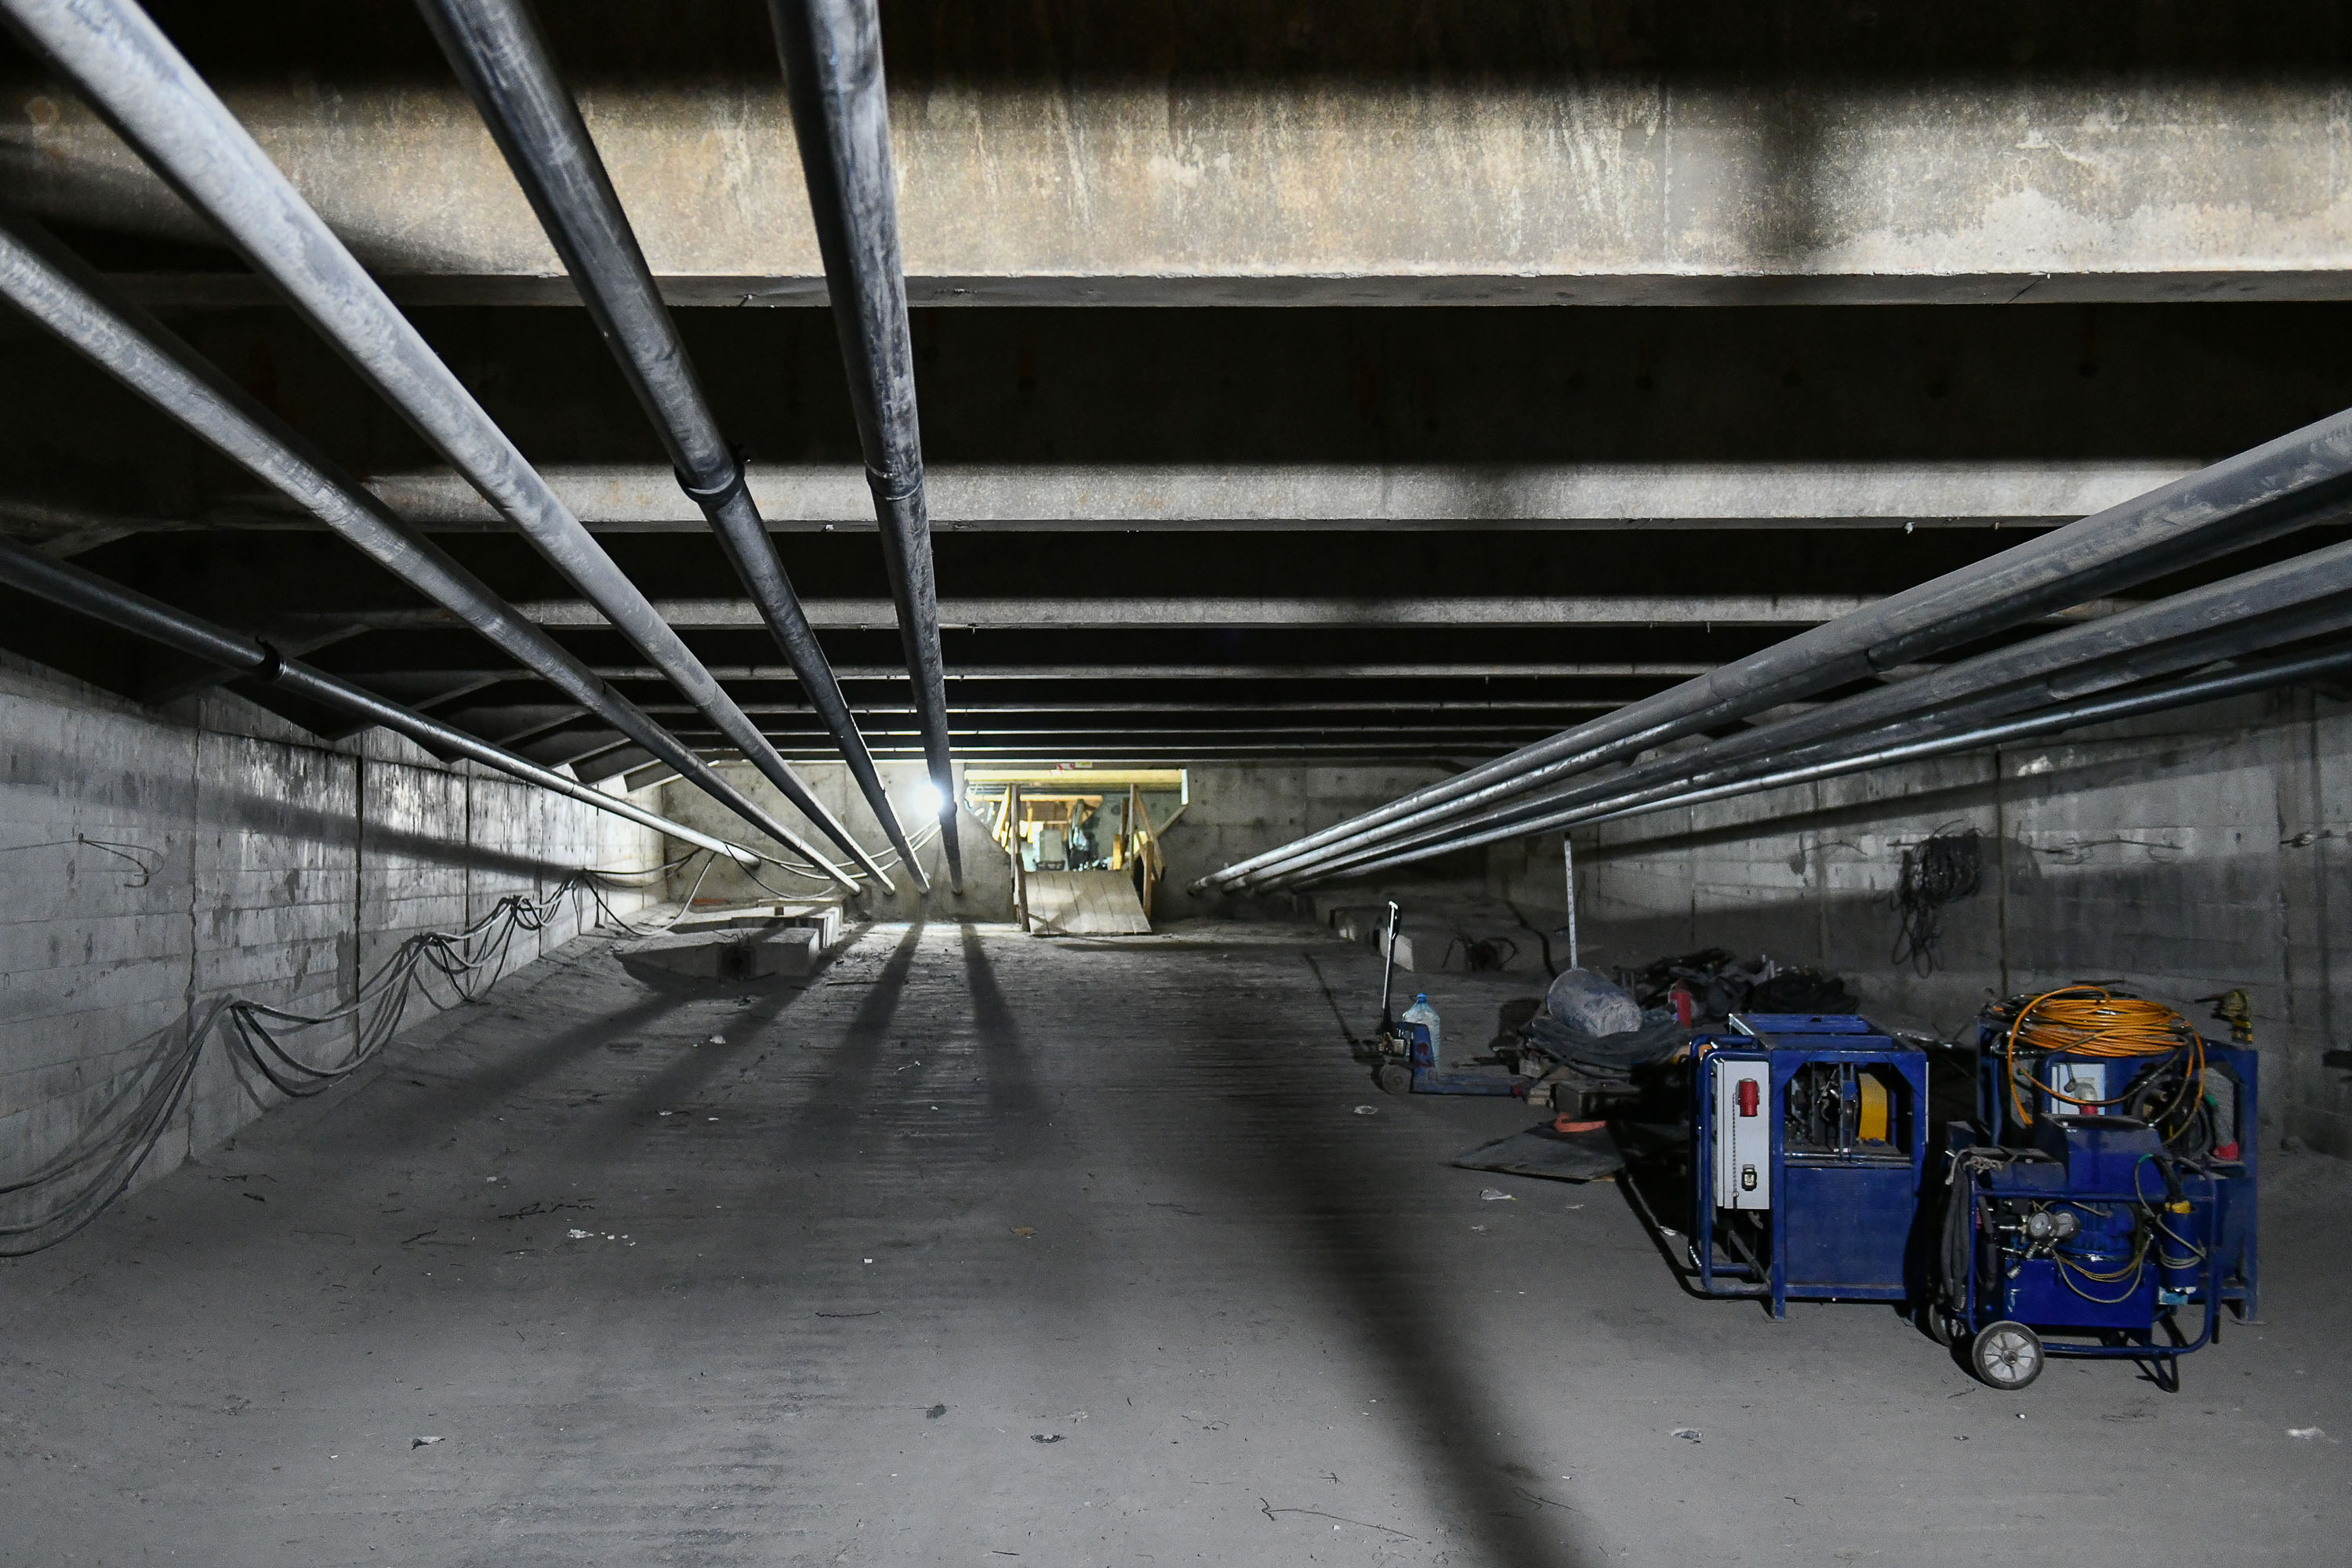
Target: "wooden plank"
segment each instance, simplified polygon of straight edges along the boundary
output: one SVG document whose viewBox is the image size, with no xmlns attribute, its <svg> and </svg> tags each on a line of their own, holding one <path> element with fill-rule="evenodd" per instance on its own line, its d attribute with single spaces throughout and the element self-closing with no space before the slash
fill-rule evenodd
<svg viewBox="0 0 2352 1568">
<path fill-rule="evenodd" d="M 1122 874 L 1092 869 L 1076 872 L 1034 872 L 1028 876 L 1028 909 L 1033 930 L 1066 935 L 1148 933 L 1151 928 L 1133 889 Z"/>
</svg>

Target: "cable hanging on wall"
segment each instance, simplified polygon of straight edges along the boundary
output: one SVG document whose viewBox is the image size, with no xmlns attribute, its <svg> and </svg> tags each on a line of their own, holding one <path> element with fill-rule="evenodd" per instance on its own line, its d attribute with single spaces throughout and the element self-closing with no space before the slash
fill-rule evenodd
<svg viewBox="0 0 2352 1568">
<path fill-rule="evenodd" d="M 577 870 L 566 876 L 544 899 L 511 893 L 459 931 L 412 934 L 360 985 L 352 1000 L 324 1013 L 309 1014 L 232 995 L 211 1003 L 177 1045 L 171 1045 L 93 1114 L 73 1144 L 26 1176 L 0 1184 L 0 1198 L 38 1205 L 38 1216 L 0 1224 L 0 1256 L 23 1256 L 62 1242 L 90 1224 L 125 1192 L 184 1103 L 207 1045 L 216 1033 L 225 1037 L 234 1054 L 285 1095 L 298 1099 L 321 1093 L 370 1062 L 397 1034 L 412 1000 L 421 994 L 442 1009 L 478 1001 L 503 976 L 516 932 L 545 931 L 567 899 L 593 900 L 601 923 L 635 932 L 606 901 L 603 883 L 623 880 L 627 874 Z M 289 1048 L 285 1037 L 346 1022 L 354 1025 L 350 1047 L 325 1062 L 308 1060 Z M 435 973 L 446 983 L 455 998 L 445 1004 L 434 996 L 427 979 Z"/>
<path fill-rule="evenodd" d="M 1915 847 L 1905 848 L 1891 900 L 1900 919 L 1891 960 L 1897 969 L 1907 964 L 1922 978 L 1931 973 L 1939 963 L 1945 906 L 1979 891 L 1982 869 L 1981 834 L 1975 828 L 1956 831 L 1948 827 L 1937 830 Z"/>
</svg>

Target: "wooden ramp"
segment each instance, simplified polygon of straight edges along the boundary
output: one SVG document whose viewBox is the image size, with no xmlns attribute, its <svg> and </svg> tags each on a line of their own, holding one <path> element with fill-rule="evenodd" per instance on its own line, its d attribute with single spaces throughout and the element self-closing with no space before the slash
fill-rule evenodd
<svg viewBox="0 0 2352 1568">
<path fill-rule="evenodd" d="M 1149 933 L 1151 927 L 1126 872 L 1106 870 L 1069 872 L 1039 871 L 1026 874 L 1026 898 L 1033 931 L 1067 935 Z"/>
</svg>

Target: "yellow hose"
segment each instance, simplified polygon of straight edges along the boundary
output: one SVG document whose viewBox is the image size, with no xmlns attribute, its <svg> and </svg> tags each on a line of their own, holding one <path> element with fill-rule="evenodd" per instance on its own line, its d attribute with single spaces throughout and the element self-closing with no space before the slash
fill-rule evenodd
<svg viewBox="0 0 2352 1568">
<path fill-rule="evenodd" d="M 2004 1055 L 2010 1094 L 2020 1125 L 2030 1125 L 2034 1119 L 2018 1088 L 2014 1059 L 2020 1045 L 2046 1053 L 2109 1059 L 2166 1054 L 2185 1049 L 2191 1054 L 2184 1085 L 2189 1105 L 2200 1092 L 2204 1062 L 2201 1038 L 2185 1017 L 2161 1004 L 2115 994 L 2103 987 L 2078 984 L 2037 995 L 2017 1013 L 2006 1037 Z M 2098 1110 L 2122 1102 L 2124 1095 L 2105 1100 L 2080 1100 L 2047 1087 L 2051 1097 L 2074 1107 Z"/>
</svg>

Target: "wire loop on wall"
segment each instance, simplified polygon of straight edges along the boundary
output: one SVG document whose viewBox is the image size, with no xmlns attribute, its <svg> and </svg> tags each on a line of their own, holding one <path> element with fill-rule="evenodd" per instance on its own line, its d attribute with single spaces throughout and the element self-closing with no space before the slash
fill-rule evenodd
<svg viewBox="0 0 2352 1568">
<path fill-rule="evenodd" d="M 602 884 L 615 874 L 575 870 L 542 899 L 511 893 L 460 931 L 408 936 L 342 1005 L 314 1015 L 236 996 L 221 997 L 206 1005 L 178 1043 L 168 1045 L 88 1120 L 69 1146 L 30 1174 L 0 1184 L 0 1199 L 17 1199 L 41 1207 L 36 1217 L 0 1224 L 0 1256 L 23 1256 L 56 1245 L 85 1228 L 124 1193 L 184 1104 L 208 1043 L 219 1034 L 236 1056 L 289 1098 L 304 1098 L 322 1092 L 367 1065 L 398 1034 L 411 1003 L 421 994 L 441 1010 L 479 1001 L 505 973 L 515 933 L 546 930 L 565 900 L 592 900 L 603 923 L 635 931 L 607 902 Z M 306 1058 L 283 1037 L 348 1022 L 354 1026 L 349 1047 L 325 1060 Z M 451 999 L 444 1003 L 432 990 L 434 974 L 446 984 Z"/>
</svg>

